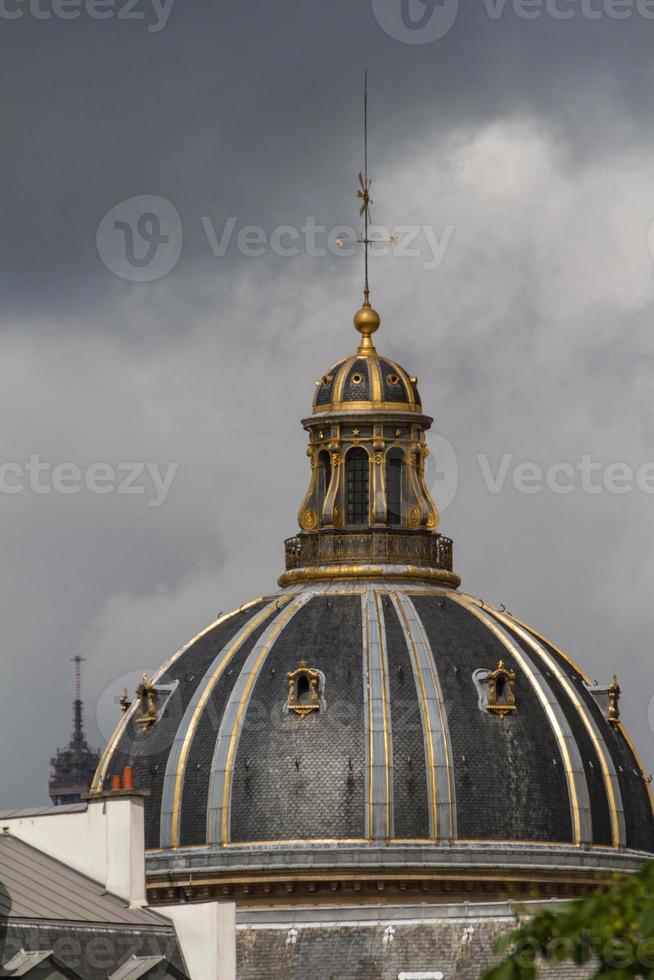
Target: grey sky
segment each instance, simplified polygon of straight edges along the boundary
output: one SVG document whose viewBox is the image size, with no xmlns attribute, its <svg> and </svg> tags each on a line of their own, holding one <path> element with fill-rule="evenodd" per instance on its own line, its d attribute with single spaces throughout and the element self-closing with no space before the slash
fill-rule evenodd
<svg viewBox="0 0 654 980">
<path fill-rule="evenodd" d="M 654 202 L 651 173 L 654 24 L 634 2 L 630 19 L 614 20 L 610 0 L 557 4 L 574 17 L 524 20 L 511 3 L 465 2 L 450 32 L 431 44 L 405 44 L 383 33 L 369 0 L 214 4 L 177 1 L 163 30 L 149 33 L 153 7 L 140 4 L 146 20 L 36 19 L 23 3 L 21 19 L 0 19 L 2 201 L 0 379 L 5 418 L 2 460 L 23 464 L 34 453 L 47 462 L 179 464 L 172 488 L 162 507 L 148 507 L 148 494 L 0 494 L 3 672 L 2 807 L 45 801 L 49 758 L 71 732 L 72 655 L 84 654 L 88 735 L 100 744 L 119 708 L 112 701 L 122 675 L 155 667 L 220 612 L 273 588 L 309 475 L 300 418 L 309 412 L 315 379 L 357 343 L 350 319 L 360 300 L 360 261 L 340 255 L 246 256 L 234 242 L 243 225 L 263 227 L 356 224 L 354 190 L 361 159 L 361 85 L 364 65 L 369 68 L 374 219 L 387 226 L 418 224 L 452 236 L 439 268 L 425 269 L 428 251 L 416 257 L 376 256 L 372 264 L 373 299 L 383 318 L 377 346 L 419 376 L 423 402 L 459 459 L 459 486 L 441 527 L 455 538 L 456 565 L 467 591 L 504 604 L 568 651 L 590 675 L 604 682 L 617 669 L 623 690 L 623 713 L 649 767 L 654 767 L 654 737 L 650 729 L 654 495 L 643 493 L 518 493 L 509 476 L 501 493 L 489 493 L 476 455 L 485 453 L 494 472 L 505 454 L 518 463 L 626 462 L 636 469 L 654 459 L 652 306 L 654 267 L 647 243 Z M 111 273 L 98 257 L 95 232 L 110 208 L 137 195 L 162 195 L 181 215 L 184 245 L 175 270 L 151 283 L 130 283 Z M 210 218 L 218 234 L 229 216 L 237 218 L 235 234 L 223 258 L 212 255 L 201 219 Z M 400 0 L 386 0 L 393 17 Z"/>
</svg>

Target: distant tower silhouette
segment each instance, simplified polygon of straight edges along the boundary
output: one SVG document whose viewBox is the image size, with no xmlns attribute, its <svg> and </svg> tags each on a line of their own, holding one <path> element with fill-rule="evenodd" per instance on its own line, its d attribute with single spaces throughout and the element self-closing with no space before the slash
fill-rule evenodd
<svg viewBox="0 0 654 980">
<path fill-rule="evenodd" d="M 74 728 L 68 747 L 62 750 L 57 749 L 57 755 L 51 759 L 52 773 L 49 780 L 49 793 L 52 803 L 57 806 L 81 801 L 83 794 L 87 792 L 99 760 L 100 752 L 90 748 L 87 743 L 83 728 L 83 704 L 81 698 L 81 663 L 85 659 L 78 655 L 71 659 L 75 666 Z"/>
</svg>

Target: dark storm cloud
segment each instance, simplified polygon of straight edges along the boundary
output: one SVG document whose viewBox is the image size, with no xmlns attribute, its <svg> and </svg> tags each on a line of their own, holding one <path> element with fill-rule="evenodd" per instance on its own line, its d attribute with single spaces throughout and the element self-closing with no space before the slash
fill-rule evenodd
<svg viewBox="0 0 654 980">
<path fill-rule="evenodd" d="M 273 226 L 308 213 L 337 222 L 351 216 L 347 195 L 360 154 L 360 89 L 363 64 L 370 66 L 372 82 L 372 143 L 378 163 L 423 132 L 537 111 L 545 124 L 575 134 L 568 152 L 592 152 L 608 143 L 635 138 L 648 116 L 652 82 L 651 45 L 654 23 L 636 15 L 627 20 L 583 18 L 579 3 L 573 20 L 523 20 L 509 3 L 496 5 L 480 0 L 460 5 L 457 20 L 446 38 L 429 45 L 401 44 L 382 31 L 368 2 L 305 3 L 175 4 L 163 31 L 148 34 L 147 20 L 34 20 L 26 4 L 21 20 L 0 20 L 0 47 L 5 81 L 2 143 L 4 224 L 2 290 L 7 308 L 35 312 L 84 309 L 111 300 L 112 283 L 94 250 L 97 224 L 114 203 L 141 193 L 161 194 L 176 204 L 185 225 L 185 248 L 177 279 L 208 252 L 199 218 L 235 214 L 244 222 Z M 239 262 L 230 252 L 224 268 Z"/>
<path fill-rule="evenodd" d="M 2 461 L 24 462 L 31 453 L 84 468 L 95 462 L 148 461 L 179 466 L 169 497 L 156 509 L 137 495 L 0 495 L 4 662 L 2 712 L 6 732 L 21 730 L 28 690 L 31 723 L 19 764 L 10 740 L 3 741 L 3 798 L 6 805 L 43 801 L 50 753 L 67 738 L 71 654 L 87 655 L 87 722 L 96 741 L 95 706 L 106 686 L 130 671 L 154 667 L 220 611 L 272 588 L 308 477 L 299 420 L 308 411 L 314 379 L 355 344 L 350 322 L 360 292 L 358 261 L 334 254 L 248 257 L 235 245 L 239 230 L 251 223 L 270 235 L 278 225 L 356 225 L 354 191 L 361 160 L 361 84 L 364 65 L 370 70 L 371 161 L 376 221 L 454 229 L 443 263 L 429 272 L 418 259 L 374 258 L 373 285 L 384 319 L 379 345 L 420 375 L 424 403 L 459 456 L 460 486 L 442 524 L 455 538 L 464 586 L 529 618 L 603 680 L 617 667 L 625 693 L 625 714 L 651 766 L 654 750 L 647 714 L 653 690 L 648 640 L 651 631 L 652 497 L 523 495 L 509 486 L 495 496 L 483 485 L 476 454 L 548 464 L 590 453 L 606 462 L 625 459 L 636 467 L 652 455 L 652 263 L 646 244 L 654 203 L 649 176 L 654 137 L 651 115 L 653 21 L 641 16 L 587 18 L 583 3 L 557 4 L 575 16 L 526 20 L 511 3 L 465 2 L 444 38 L 424 45 L 400 43 L 381 29 L 370 2 L 188 4 L 177 0 L 162 31 L 147 3 L 143 20 L 46 19 L 0 19 L 2 199 L 0 379 L 5 420 Z M 98 256 L 96 237 L 101 220 L 116 204 L 139 195 L 163 196 L 181 215 L 183 246 L 175 269 L 151 283 L 128 282 L 111 273 Z M 202 220 L 208 218 L 219 237 L 230 215 L 238 222 L 224 257 L 213 256 Z"/>
</svg>

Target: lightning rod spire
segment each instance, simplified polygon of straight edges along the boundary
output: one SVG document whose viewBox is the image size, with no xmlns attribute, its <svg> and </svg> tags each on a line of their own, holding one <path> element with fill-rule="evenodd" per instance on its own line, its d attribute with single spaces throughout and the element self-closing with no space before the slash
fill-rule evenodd
<svg viewBox="0 0 654 980">
<path fill-rule="evenodd" d="M 369 236 L 369 229 L 370 207 L 373 202 L 370 196 L 370 187 L 371 183 L 368 173 L 368 114 L 367 69 L 364 74 L 364 172 L 359 174 L 359 188 L 356 195 L 361 201 L 359 216 L 364 218 L 364 231 L 363 238 L 359 240 L 364 246 L 364 304 L 354 317 L 354 324 L 356 328 L 362 335 L 362 340 L 358 352 L 363 355 L 376 353 L 371 337 L 378 328 L 381 321 L 378 313 L 371 307 L 370 300 L 369 275 L 368 266 L 370 241 Z"/>
<path fill-rule="evenodd" d="M 369 212 L 371 201 L 369 195 L 369 188 L 370 184 L 368 174 L 368 131 L 367 108 L 368 101 L 367 90 L 367 69 L 364 73 L 364 179 L 363 202 L 362 206 L 364 210 L 364 239 L 365 247 L 364 256 L 365 266 L 364 289 L 364 303 L 369 304 L 368 254 L 369 241 L 368 234 Z"/>
</svg>

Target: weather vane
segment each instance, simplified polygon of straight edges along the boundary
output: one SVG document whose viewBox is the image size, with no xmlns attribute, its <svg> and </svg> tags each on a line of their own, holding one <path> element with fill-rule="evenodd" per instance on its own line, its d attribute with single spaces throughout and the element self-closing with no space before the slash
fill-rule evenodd
<svg viewBox="0 0 654 980">
<path fill-rule="evenodd" d="M 368 173 L 368 116 L 367 71 L 364 72 L 364 170 L 358 174 L 358 180 L 357 197 L 361 202 L 358 213 L 364 220 L 364 232 L 355 240 L 364 247 L 364 305 L 354 318 L 355 326 L 364 337 L 360 350 L 363 354 L 366 350 L 375 351 L 369 336 L 377 330 L 380 322 L 379 315 L 371 308 L 370 301 L 369 274 L 369 250 L 372 245 L 389 245 L 394 248 L 398 241 L 396 236 L 391 235 L 388 239 L 370 238 L 370 211 L 373 201 L 370 195 L 371 180 Z M 336 239 L 338 246 L 343 247 L 347 242 L 342 236 Z"/>
</svg>

